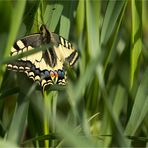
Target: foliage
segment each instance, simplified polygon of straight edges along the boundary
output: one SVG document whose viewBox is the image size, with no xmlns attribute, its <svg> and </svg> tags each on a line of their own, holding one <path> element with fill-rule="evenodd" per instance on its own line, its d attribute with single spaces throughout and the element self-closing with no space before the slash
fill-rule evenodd
<svg viewBox="0 0 148 148">
<path fill-rule="evenodd" d="M 33 1 L 17 1 L 0 1 L 1 26 L 0 30 L 0 83 L 1 87 L 0 92 L 0 147 L 10 147 L 12 142 L 14 146 L 35 147 L 64 147 L 66 146 L 79 147 L 85 146 L 90 147 L 127 146 L 148 146 L 148 65 L 148 45 L 147 41 L 148 37 L 147 1 L 138 1 L 134 0 L 130 1 L 101 1 L 97 0 L 61 1 L 60 0 L 54 1 L 41 0 Z M 55 32 L 60 35 L 73 42 L 80 54 L 78 62 L 73 70 L 67 67 L 69 78 L 67 87 L 52 87 L 42 92 L 38 90 L 35 84 L 24 75 L 20 73 L 10 72 L 5 69 L 6 63 L 14 59 L 8 56 L 14 41 L 19 38 L 31 33 L 40 31 L 38 29 L 43 22 L 51 32 Z"/>
</svg>

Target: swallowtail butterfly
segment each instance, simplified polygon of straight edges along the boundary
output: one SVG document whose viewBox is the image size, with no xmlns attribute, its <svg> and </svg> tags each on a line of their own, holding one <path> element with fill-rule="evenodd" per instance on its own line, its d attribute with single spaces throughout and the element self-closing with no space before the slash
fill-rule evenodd
<svg viewBox="0 0 148 148">
<path fill-rule="evenodd" d="M 39 82 L 41 87 L 43 88 L 43 90 L 46 85 L 54 85 L 52 84 L 65 85 L 66 83 L 66 73 L 64 69 L 64 61 L 68 62 L 71 67 L 76 61 L 78 57 L 78 52 L 73 47 L 71 43 L 66 40 L 62 37 L 57 35 L 57 34 L 50 32 L 48 30 L 45 25 L 41 25 L 39 33 L 35 33 L 25 37 L 16 41 L 11 49 L 11 51 L 10 55 L 13 56 L 21 53 L 27 51 L 31 50 L 34 48 L 38 48 L 45 44 L 48 45 L 53 45 L 43 51 L 40 51 L 36 53 L 19 59 L 15 61 L 11 62 L 7 64 L 7 69 L 10 70 L 26 73 L 28 77 L 33 79 L 35 81 Z"/>
</svg>

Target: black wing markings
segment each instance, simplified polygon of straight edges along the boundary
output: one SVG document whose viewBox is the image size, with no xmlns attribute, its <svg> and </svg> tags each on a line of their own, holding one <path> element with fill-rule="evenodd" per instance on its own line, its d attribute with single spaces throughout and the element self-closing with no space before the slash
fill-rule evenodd
<svg viewBox="0 0 148 148">
<path fill-rule="evenodd" d="M 42 46 L 44 44 L 51 44 L 53 48 L 48 48 L 47 50 L 43 51 L 41 51 L 32 55 L 19 59 L 8 64 L 7 65 L 8 70 L 12 70 L 26 73 L 28 77 L 34 80 L 39 82 L 41 87 L 43 88 L 47 85 L 51 85 L 55 84 L 64 85 L 66 84 L 66 77 L 67 79 L 66 73 L 64 69 L 64 61 L 67 60 L 71 66 L 75 63 L 78 57 L 78 52 L 73 48 L 71 43 L 70 43 L 62 37 L 57 35 L 57 34 L 49 32 L 46 27 L 43 24 L 40 29 L 40 33 L 35 33 L 31 35 L 25 37 L 21 39 L 16 41 L 11 49 L 11 54 L 12 56 L 28 50 L 32 50 L 33 48 Z"/>
</svg>

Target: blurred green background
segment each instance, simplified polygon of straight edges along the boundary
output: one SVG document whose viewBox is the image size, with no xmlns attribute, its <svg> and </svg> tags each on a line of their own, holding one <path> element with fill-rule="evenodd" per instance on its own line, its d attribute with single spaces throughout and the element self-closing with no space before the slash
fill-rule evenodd
<svg viewBox="0 0 148 148">
<path fill-rule="evenodd" d="M 106 147 L 114 146 L 119 147 L 123 146 L 134 147 L 148 147 L 148 16 L 148 2 L 144 0 L 133 0 L 115 1 L 109 0 L 105 1 L 97 0 L 74 0 L 70 1 L 54 0 L 37 0 L 32 1 L 18 0 L 8 1 L 0 0 L 0 17 L 1 21 L 0 26 L 0 147 L 13 147 L 17 146 L 32 147 Z M 32 33 L 39 32 L 39 26 L 44 23 L 50 31 L 57 33 L 72 42 L 79 52 L 80 56 L 78 61 L 73 70 L 67 67 L 68 75 L 68 83 L 66 87 L 58 87 L 47 89 L 42 95 L 41 91 L 36 88 L 34 83 L 26 76 L 22 74 L 18 74 L 6 70 L 6 63 L 14 59 L 9 58 L 10 50 L 15 40 Z"/>
</svg>

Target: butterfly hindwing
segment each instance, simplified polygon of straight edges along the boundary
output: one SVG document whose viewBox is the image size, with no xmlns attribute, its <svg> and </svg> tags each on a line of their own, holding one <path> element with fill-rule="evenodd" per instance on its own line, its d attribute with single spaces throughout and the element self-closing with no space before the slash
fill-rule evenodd
<svg viewBox="0 0 148 148">
<path fill-rule="evenodd" d="M 35 81 L 39 82 L 41 87 L 43 88 L 47 85 L 51 85 L 56 84 L 61 85 L 65 85 L 66 81 L 66 73 L 63 66 L 65 61 L 69 62 L 70 66 L 74 64 L 78 57 L 78 55 L 77 51 L 73 48 L 71 43 L 70 43 L 62 37 L 57 35 L 57 34 L 49 32 L 46 27 L 43 24 L 40 29 L 41 33 L 36 33 L 25 37 L 21 39 L 16 41 L 11 49 L 11 56 L 13 56 L 27 51 L 32 50 L 35 48 L 41 47 L 45 44 L 49 44 L 53 46 L 51 46 L 45 50 L 44 51 L 40 51 L 31 55 L 21 58 L 15 61 L 10 62 L 7 66 L 8 70 L 12 70 L 20 72 L 23 72 L 27 74 L 27 76 Z"/>
</svg>

